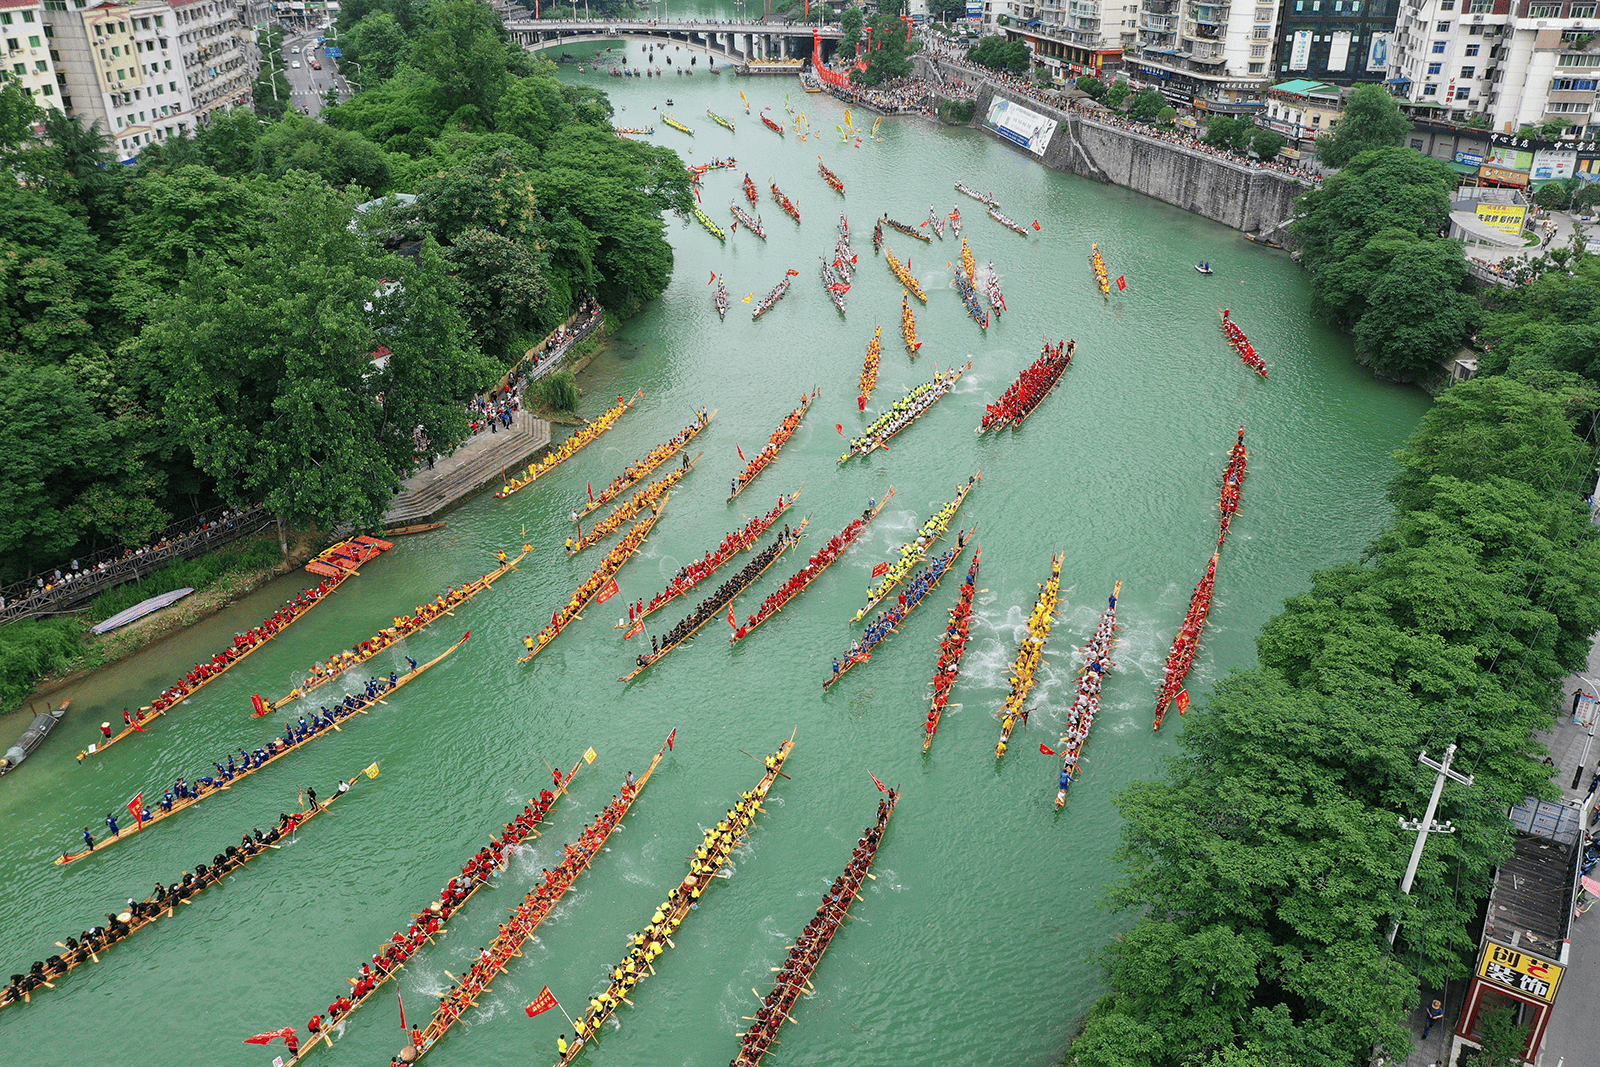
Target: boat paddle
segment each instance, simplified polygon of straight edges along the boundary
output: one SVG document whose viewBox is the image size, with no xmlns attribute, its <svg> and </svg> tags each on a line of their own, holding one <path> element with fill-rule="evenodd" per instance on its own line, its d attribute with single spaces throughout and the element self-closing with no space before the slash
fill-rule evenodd
<svg viewBox="0 0 1600 1067">
<path fill-rule="evenodd" d="M 741 748 L 740 752 L 759 762 L 765 762 L 758 757 L 755 757 Z M 791 777 L 780 770 L 777 773 L 782 777 L 789 780 L 793 780 Z"/>
</svg>

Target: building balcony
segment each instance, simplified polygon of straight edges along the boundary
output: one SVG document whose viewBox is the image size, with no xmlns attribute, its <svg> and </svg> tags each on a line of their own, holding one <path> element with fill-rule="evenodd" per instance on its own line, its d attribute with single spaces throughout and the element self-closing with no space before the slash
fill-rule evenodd
<svg viewBox="0 0 1600 1067">
<path fill-rule="evenodd" d="M 1225 6 L 1220 7 L 1207 5 L 1193 5 L 1189 10 L 1188 14 L 1190 19 L 1200 25 L 1207 26 L 1226 27 L 1229 15 L 1229 8 Z"/>
<path fill-rule="evenodd" d="M 1152 15 L 1147 13 L 1142 15 L 1139 25 L 1140 29 L 1156 33 L 1170 35 L 1176 31 L 1176 23 L 1174 19 L 1166 16 Z"/>
</svg>

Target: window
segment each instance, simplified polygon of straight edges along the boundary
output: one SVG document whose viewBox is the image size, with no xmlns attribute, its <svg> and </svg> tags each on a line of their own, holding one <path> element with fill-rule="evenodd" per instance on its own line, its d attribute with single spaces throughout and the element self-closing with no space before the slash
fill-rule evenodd
<svg viewBox="0 0 1600 1067">
<path fill-rule="evenodd" d="M 1460 69 L 1460 73 L 1459 77 L 1463 79 L 1471 79 L 1475 77 L 1475 66 L 1464 66 Z"/>
<path fill-rule="evenodd" d="M 13 24 L 13 15 L 8 12 L 0 13 L 0 25 L 4 25 L 8 26 Z"/>
<path fill-rule="evenodd" d="M 24 23 L 32 23 L 34 20 L 34 13 L 31 11 L 24 11 L 22 14 L 22 19 Z"/>
<path fill-rule="evenodd" d="M 1442 71 L 1442 63 L 1436 63 L 1428 63 L 1427 72 L 1430 75 L 1439 75 Z"/>
<path fill-rule="evenodd" d="M 37 48 L 41 46 L 41 38 L 36 35 L 31 35 L 28 39 L 30 48 Z"/>
<path fill-rule="evenodd" d="M 54 86 L 46 82 L 42 87 L 42 95 L 49 97 L 54 95 Z"/>
<path fill-rule="evenodd" d="M 1493 0 L 1471 0 L 1469 9 L 1470 13 L 1479 14 L 1485 14 L 1492 13 L 1493 7 Z"/>
<path fill-rule="evenodd" d="M 1481 46 L 1477 44 L 1470 44 L 1465 47 L 1464 55 L 1469 56 L 1475 56 L 1479 55 Z"/>
<path fill-rule="evenodd" d="M 1586 103 L 1552 103 L 1548 105 L 1547 110 L 1552 113 L 1578 113 L 1590 111 L 1590 105 Z"/>
<path fill-rule="evenodd" d="M 1251 62 L 1249 65 L 1249 73 L 1256 74 L 1263 73 L 1265 65 L 1263 62 Z"/>
<path fill-rule="evenodd" d="M 1436 27 L 1436 32 L 1445 33 L 1450 32 L 1451 23 L 1447 20 L 1437 22 Z"/>
<path fill-rule="evenodd" d="M 1266 56 L 1267 46 L 1263 44 L 1260 44 L 1251 46 L 1251 58 L 1263 58 Z"/>
<path fill-rule="evenodd" d="M 1432 97 L 1437 95 L 1438 87 L 1436 83 L 1425 83 L 1423 87 L 1423 91 L 1422 95 L 1426 97 Z"/>
<path fill-rule="evenodd" d="M 1469 96 L 1470 91 L 1468 87 L 1457 87 L 1455 94 L 1455 99 L 1460 100 L 1466 100 Z"/>
<path fill-rule="evenodd" d="M 20 75 L 26 75 L 26 67 L 25 63 L 19 63 L 14 64 L 13 69 L 15 74 Z"/>
<path fill-rule="evenodd" d="M 1455 0 L 1442 0 L 1439 8 L 1443 11 L 1451 11 L 1455 10 Z"/>
<path fill-rule="evenodd" d="M 1559 18 L 1561 7 L 1560 3 L 1550 4 L 1531 4 L 1528 10 L 1530 18 Z"/>
<path fill-rule="evenodd" d="M 1583 4 L 1573 4 L 1569 10 L 1569 17 L 1576 18 L 1591 18 L 1595 16 L 1596 12 L 1596 4 L 1590 3 Z"/>
<path fill-rule="evenodd" d="M 15 51 L 20 50 L 20 40 L 16 38 L 6 38 L 6 44 L 8 51 Z"/>
<path fill-rule="evenodd" d="M 1445 54 L 1447 42 L 1440 40 L 1442 41 L 1433 41 L 1431 50 L 1432 54 Z"/>
</svg>

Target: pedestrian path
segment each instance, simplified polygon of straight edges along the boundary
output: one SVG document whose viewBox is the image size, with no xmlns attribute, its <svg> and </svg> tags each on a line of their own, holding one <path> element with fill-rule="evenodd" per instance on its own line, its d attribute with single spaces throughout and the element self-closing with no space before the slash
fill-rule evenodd
<svg viewBox="0 0 1600 1067">
<path fill-rule="evenodd" d="M 432 521 L 489 486 L 502 484 L 505 471 L 523 466 L 552 442 L 550 422 L 535 417 L 524 408 L 514 413 L 511 428 L 480 432 L 449 455 L 436 460 L 432 467 L 425 466 L 405 481 L 384 516 L 385 525 L 396 527 Z"/>
</svg>

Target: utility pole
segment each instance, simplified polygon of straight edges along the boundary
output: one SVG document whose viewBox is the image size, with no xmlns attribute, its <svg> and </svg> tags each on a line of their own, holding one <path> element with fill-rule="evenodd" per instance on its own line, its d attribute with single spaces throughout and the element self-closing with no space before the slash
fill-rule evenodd
<svg viewBox="0 0 1600 1067">
<path fill-rule="evenodd" d="M 1452 742 L 1445 751 L 1442 763 L 1428 758 L 1425 750 L 1419 754 L 1418 761 L 1436 771 L 1435 783 L 1423 819 L 1417 820 L 1398 819 L 1401 829 L 1418 834 L 1400 889 L 1403 895 L 1409 895 L 1423 852 L 1429 832 L 1454 833 L 1455 828 L 1450 821 L 1440 824 L 1433 821 L 1446 779 L 1450 779 L 1467 786 L 1473 785 L 1473 775 L 1464 776 L 1451 770 L 1451 764 L 1458 747 Z M 1389 944 L 1393 946 L 1400 924 L 1398 917 L 1391 927 L 1388 937 Z"/>
</svg>

